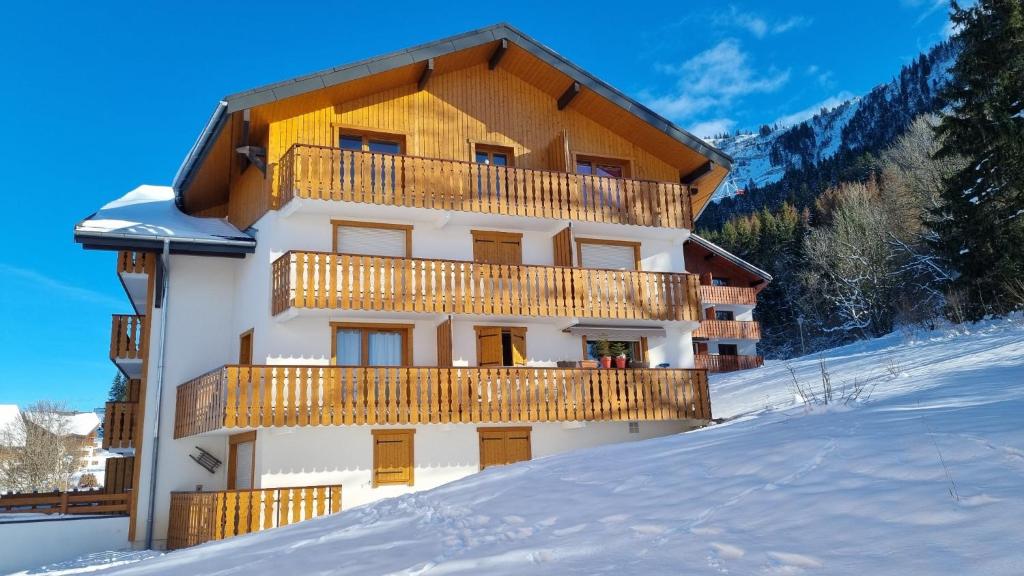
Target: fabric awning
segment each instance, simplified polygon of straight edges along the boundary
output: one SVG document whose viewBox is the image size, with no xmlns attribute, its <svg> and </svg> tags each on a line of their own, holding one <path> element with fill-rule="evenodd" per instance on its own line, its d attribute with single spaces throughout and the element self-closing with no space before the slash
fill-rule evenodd
<svg viewBox="0 0 1024 576">
<path fill-rule="evenodd" d="M 665 336 L 665 329 L 660 326 L 624 326 L 590 325 L 577 324 L 569 327 L 563 331 L 570 334 L 583 336 L 594 339 L 621 340 L 637 340 L 642 337 L 661 337 Z"/>
</svg>

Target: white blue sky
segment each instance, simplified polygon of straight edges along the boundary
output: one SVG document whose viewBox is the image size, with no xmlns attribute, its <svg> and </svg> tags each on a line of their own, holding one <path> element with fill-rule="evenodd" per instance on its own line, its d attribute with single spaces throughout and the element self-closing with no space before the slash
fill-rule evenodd
<svg viewBox="0 0 1024 576">
<path fill-rule="evenodd" d="M 516 3 L 288 2 L 187 2 L 22 2 L 7 6 L 0 22 L 0 110 L 6 111 L 0 178 L 4 215 L 0 238 L 0 403 L 26 403 L 40 399 L 62 400 L 84 410 L 101 405 L 114 370 L 108 359 L 110 314 L 131 311 L 115 273 L 112 253 L 86 252 L 72 242 L 72 226 L 104 203 L 141 184 L 167 184 L 220 96 L 502 21 L 508 21 L 603 79 L 700 135 L 807 117 L 824 104 L 835 103 L 891 78 L 902 65 L 948 34 L 945 0 L 907 0 L 840 2 L 520 2 Z"/>
</svg>

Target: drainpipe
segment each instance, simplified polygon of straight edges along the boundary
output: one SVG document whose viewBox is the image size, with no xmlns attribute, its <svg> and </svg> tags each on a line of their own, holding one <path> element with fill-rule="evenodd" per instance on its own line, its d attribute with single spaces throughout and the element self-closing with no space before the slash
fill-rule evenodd
<svg viewBox="0 0 1024 576">
<path fill-rule="evenodd" d="M 151 479 L 150 477 L 148 513 L 146 528 L 146 549 L 152 549 L 153 543 L 154 514 L 158 465 L 158 455 L 160 435 L 160 427 L 162 407 L 162 387 L 164 375 L 164 357 L 166 337 L 167 313 L 169 302 L 169 256 L 170 238 L 164 238 L 161 260 L 162 270 L 161 287 L 162 303 L 160 317 L 160 344 L 158 352 L 156 387 L 156 406 L 153 429 Z"/>
</svg>

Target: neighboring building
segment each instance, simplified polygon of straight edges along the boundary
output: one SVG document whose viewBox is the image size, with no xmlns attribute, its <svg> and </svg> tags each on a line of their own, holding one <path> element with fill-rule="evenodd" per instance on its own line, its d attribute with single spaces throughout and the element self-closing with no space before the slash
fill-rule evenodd
<svg viewBox="0 0 1024 576">
<path fill-rule="evenodd" d="M 682 254 L 694 218 L 729 171 L 729 158 L 511 27 L 500 25 L 224 98 L 169 187 L 140 186 L 76 226 L 76 240 L 89 249 L 119 250 L 118 271 L 135 312 L 113 319 L 111 357 L 137 388 L 130 402 L 107 404 L 104 444 L 133 454 L 132 542 L 174 547 L 278 525 L 338 509 L 351 506 L 447 482 L 488 467 L 578 448 L 676 433 L 704 425 L 712 418 L 705 371 L 694 369 L 693 334 L 703 317 L 698 277 L 687 273 Z M 627 369 L 582 368 L 602 340 L 612 340 L 631 357 Z"/>
<path fill-rule="evenodd" d="M 760 367 L 764 360 L 756 351 L 756 345 L 761 336 L 759 323 L 752 318 L 758 294 L 771 280 L 771 276 L 766 272 L 739 258 L 713 243 L 692 233 L 684 245 L 684 257 L 687 272 L 699 276 L 703 310 L 700 328 L 692 334 L 696 367 L 706 369 L 711 372 L 725 372 Z"/>
<path fill-rule="evenodd" d="M 25 448 L 28 428 L 34 428 L 58 435 L 69 440 L 71 445 L 80 446 L 79 469 L 71 479 L 70 488 L 74 488 L 82 474 L 89 473 L 103 472 L 103 461 L 106 457 L 99 445 L 99 436 L 100 418 L 93 412 L 62 412 L 42 413 L 22 410 L 16 405 L 0 405 L 0 459 L 5 450 Z"/>
</svg>

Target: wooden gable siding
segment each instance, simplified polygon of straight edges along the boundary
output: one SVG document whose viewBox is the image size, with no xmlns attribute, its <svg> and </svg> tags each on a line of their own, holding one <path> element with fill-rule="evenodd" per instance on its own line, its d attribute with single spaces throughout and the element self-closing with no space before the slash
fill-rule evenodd
<svg viewBox="0 0 1024 576">
<path fill-rule="evenodd" d="M 344 102 L 312 109 L 300 98 L 269 106 L 270 130 L 268 160 L 273 165 L 295 143 L 336 147 L 340 128 L 356 128 L 405 135 L 407 155 L 471 161 L 473 142 L 512 147 L 516 152 L 515 165 L 522 168 L 552 169 L 561 163 L 561 131 L 568 132 L 570 152 L 630 159 L 634 178 L 668 181 L 678 181 L 678 170 L 637 145 L 570 107 L 560 112 L 554 97 L 500 67 L 492 71 L 484 63 L 445 74 L 432 76 L 425 90 L 420 91 L 411 83 Z"/>
</svg>

